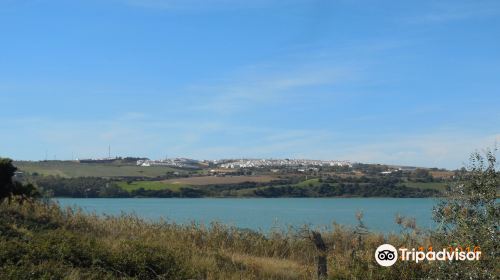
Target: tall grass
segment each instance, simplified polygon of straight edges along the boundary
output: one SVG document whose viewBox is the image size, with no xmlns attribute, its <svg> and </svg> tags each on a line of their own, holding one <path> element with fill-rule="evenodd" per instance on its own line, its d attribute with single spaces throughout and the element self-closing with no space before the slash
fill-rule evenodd
<svg viewBox="0 0 500 280">
<path fill-rule="evenodd" d="M 52 202 L 34 202 L 21 204 L 0 204 L 0 279 L 13 279 L 43 278 L 52 279 L 112 279 L 117 278 L 148 279 L 312 279 L 316 277 L 315 259 L 318 253 L 309 238 L 310 229 L 306 227 L 296 229 L 276 230 L 266 234 L 249 230 L 243 230 L 216 223 L 206 226 L 195 224 L 183 225 L 162 221 L 152 222 L 143 220 L 134 215 L 100 216 L 69 208 L 62 209 Z M 328 248 L 327 253 L 329 276 L 333 279 L 383 279 L 394 278 L 405 279 L 425 277 L 429 265 L 400 262 L 390 268 L 383 268 L 374 262 L 374 251 L 380 244 L 389 243 L 398 246 L 416 247 L 430 245 L 429 239 L 409 223 L 402 234 L 385 236 L 381 234 L 362 232 L 357 228 L 334 225 L 333 229 L 320 232 Z"/>
</svg>

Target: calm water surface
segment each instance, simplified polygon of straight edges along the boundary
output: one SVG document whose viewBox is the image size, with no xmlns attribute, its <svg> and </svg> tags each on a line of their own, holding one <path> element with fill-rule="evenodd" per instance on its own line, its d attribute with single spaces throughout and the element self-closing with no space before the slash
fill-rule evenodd
<svg viewBox="0 0 500 280">
<path fill-rule="evenodd" d="M 433 227 L 432 216 L 432 208 L 438 201 L 433 198 L 275 198 L 269 199 L 253 198 L 243 199 L 221 198 L 182 199 L 176 198 L 127 198 L 123 199 L 87 198 L 82 199 L 66 198 L 57 199 L 62 206 L 80 207 L 87 212 L 95 212 L 99 214 L 116 215 L 123 213 L 134 213 L 139 216 L 148 219 L 153 220 L 162 218 L 179 223 L 188 223 L 192 221 L 208 224 L 213 221 L 244 228 L 267 231 L 274 227 L 299 226 L 306 224 L 316 227 L 331 226 L 333 222 L 348 225 L 356 225 L 355 213 L 363 210 L 365 223 L 370 230 L 388 233 L 401 231 L 394 221 L 397 214 L 414 217 L 420 227 L 427 229 Z"/>
</svg>

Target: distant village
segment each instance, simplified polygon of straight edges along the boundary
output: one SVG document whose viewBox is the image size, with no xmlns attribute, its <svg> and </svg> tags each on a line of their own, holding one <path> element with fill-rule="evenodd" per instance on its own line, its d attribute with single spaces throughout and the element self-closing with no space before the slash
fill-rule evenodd
<svg viewBox="0 0 500 280">
<path fill-rule="evenodd" d="M 144 167 L 153 166 L 164 166 L 168 167 L 185 168 L 191 168 L 195 169 L 199 168 L 199 165 L 200 161 L 184 158 L 174 158 L 170 159 L 156 160 L 145 159 L 137 160 L 137 165 L 140 166 L 146 166 Z"/>
<path fill-rule="evenodd" d="M 222 168 L 250 168 L 273 167 L 312 167 L 335 166 L 347 166 L 351 167 L 352 165 L 349 161 L 327 160 L 319 160 L 297 159 L 247 159 L 245 160 L 240 160 L 232 162 L 224 163 L 219 166 Z"/>
<path fill-rule="evenodd" d="M 191 159 L 181 158 L 176 158 L 172 159 L 155 160 L 143 159 L 137 161 L 137 165 L 142 166 L 164 166 L 182 168 L 199 168 L 200 165 L 205 166 L 211 166 L 228 169 L 247 168 L 289 168 L 310 167 L 343 166 L 353 167 L 352 166 L 351 162 L 347 161 L 331 160 L 319 160 L 297 159 L 244 159 L 238 160 L 234 159 L 214 160 L 207 160 L 199 161 Z"/>
</svg>

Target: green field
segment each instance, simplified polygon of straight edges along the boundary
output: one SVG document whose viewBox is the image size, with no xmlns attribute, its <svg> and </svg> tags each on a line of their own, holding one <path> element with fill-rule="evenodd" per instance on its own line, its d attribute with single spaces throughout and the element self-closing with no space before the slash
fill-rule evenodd
<svg viewBox="0 0 500 280">
<path fill-rule="evenodd" d="M 70 161 L 58 161 L 36 162 L 18 161 L 14 163 L 20 171 L 26 172 L 32 174 L 36 172 L 41 175 L 51 175 L 69 178 L 78 177 L 155 177 L 164 175 L 170 171 L 178 171 L 172 168 L 159 166 L 145 167 L 133 165 L 104 164 L 102 163 L 81 163 Z"/>
<path fill-rule="evenodd" d="M 136 181 L 129 183 L 125 182 L 121 182 L 117 183 L 118 186 L 123 189 L 129 192 L 138 189 L 143 188 L 146 190 L 156 190 L 169 189 L 173 191 L 177 191 L 182 187 L 190 187 L 186 185 L 178 184 L 167 183 L 160 181 Z"/>
<path fill-rule="evenodd" d="M 298 183 L 292 186 L 302 187 L 306 187 L 320 185 L 319 179 L 315 178 L 317 179 L 309 179 Z"/>
</svg>

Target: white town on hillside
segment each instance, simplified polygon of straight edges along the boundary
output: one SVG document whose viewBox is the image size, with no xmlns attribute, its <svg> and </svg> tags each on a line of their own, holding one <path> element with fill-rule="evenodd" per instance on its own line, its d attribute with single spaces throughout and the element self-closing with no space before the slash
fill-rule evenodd
<svg viewBox="0 0 500 280">
<path fill-rule="evenodd" d="M 199 161 L 191 159 L 181 158 L 172 158 L 174 159 L 150 160 L 148 159 L 138 160 L 136 165 L 143 166 L 164 166 L 186 168 L 196 168 L 196 165 L 201 164 L 209 164 L 223 168 L 229 169 L 240 168 L 251 168 L 274 167 L 306 167 L 339 166 L 352 166 L 352 162 L 345 160 L 321 160 L 299 159 L 241 159 L 207 160 Z"/>
</svg>

